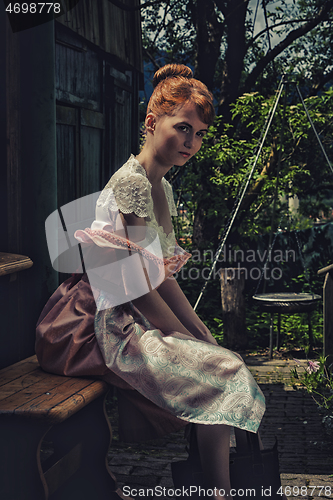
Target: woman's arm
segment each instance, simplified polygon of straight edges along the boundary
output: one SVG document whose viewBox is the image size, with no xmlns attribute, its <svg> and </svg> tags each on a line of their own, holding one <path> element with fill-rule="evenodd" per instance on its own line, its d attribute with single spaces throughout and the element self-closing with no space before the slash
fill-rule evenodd
<svg viewBox="0 0 333 500">
<path fill-rule="evenodd" d="M 218 345 L 217 341 L 212 335 L 209 330 L 200 319 L 197 315 L 175 279 L 171 277 L 164 281 L 157 290 L 159 294 L 170 309 L 184 326 L 189 331 L 198 339 Z"/>
<path fill-rule="evenodd" d="M 152 291 L 136 299 L 132 300 L 132 302 L 147 319 L 157 328 L 161 330 L 166 334 L 175 331 L 177 331 L 189 336 L 194 337 L 177 317 L 160 295 L 157 290 L 152 290 Z"/>
<path fill-rule="evenodd" d="M 139 310 L 156 328 L 160 329 L 165 333 L 176 331 L 180 332 L 192 337 L 194 337 L 181 322 L 163 299 L 161 295 L 155 290 L 152 291 L 136 299 L 132 300 L 132 302 Z M 121 236 L 128 237 L 128 229 L 136 227 L 136 238 L 130 237 L 131 241 L 135 241 L 139 242 L 145 238 L 145 230 L 146 224 L 144 218 L 137 217 L 135 214 L 124 214 L 120 213 L 121 218 L 124 229 L 118 232 Z"/>
<path fill-rule="evenodd" d="M 173 331 L 177 331 L 185 334 L 213 344 L 218 344 L 206 326 L 202 322 L 196 314 L 175 279 L 170 278 L 164 281 L 157 290 L 154 290 L 136 299 L 131 301 L 139 310 L 156 328 L 160 329 L 165 333 Z M 145 220 L 132 213 L 130 214 L 120 214 L 124 228 L 125 233 L 127 233 L 127 228 L 135 226 L 139 233 L 139 237 L 136 241 L 144 238 Z"/>
</svg>

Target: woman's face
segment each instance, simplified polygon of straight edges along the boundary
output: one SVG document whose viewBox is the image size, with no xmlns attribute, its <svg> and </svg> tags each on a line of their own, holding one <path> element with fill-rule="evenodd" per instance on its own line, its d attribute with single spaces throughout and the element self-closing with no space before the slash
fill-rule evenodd
<svg viewBox="0 0 333 500">
<path fill-rule="evenodd" d="M 191 103 L 187 103 L 176 110 L 173 115 L 164 115 L 160 117 L 156 117 L 153 113 L 149 113 L 146 120 L 147 132 L 151 134 L 151 138 L 150 145 L 153 149 L 153 153 L 155 158 L 161 166 L 170 167 L 174 165 L 181 166 L 185 164 L 188 160 L 198 152 L 202 144 L 202 140 L 208 130 L 208 125 L 202 122 L 199 116 L 195 105 Z"/>
</svg>

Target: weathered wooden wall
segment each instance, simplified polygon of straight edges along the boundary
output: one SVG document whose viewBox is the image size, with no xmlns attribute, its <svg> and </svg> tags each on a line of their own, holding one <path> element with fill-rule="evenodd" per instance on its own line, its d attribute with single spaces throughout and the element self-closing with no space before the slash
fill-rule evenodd
<svg viewBox="0 0 333 500">
<path fill-rule="evenodd" d="M 5 44 L 0 46 L 1 58 L 6 63 L 5 108 L 6 126 L 2 131 L 7 143 L 7 152 L 1 151 L 0 166 L 1 184 L 6 186 L 6 204 L 2 206 L 3 229 L 0 235 L 0 251 L 26 255 L 32 260 L 33 266 L 17 273 L 0 276 L 0 368 L 33 353 L 34 349 L 35 325 L 46 298 L 57 283 L 55 274 L 50 267 L 45 235 L 45 219 L 56 207 L 56 169 L 54 68 L 54 36 L 53 25 L 44 24 L 33 29 L 13 34 L 6 18 L 5 11 L 0 11 L 0 21 L 6 35 Z"/>
<path fill-rule="evenodd" d="M 43 306 L 62 278 L 52 269 L 45 238 L 45 219 L 58 207 L 84 195 L 100 191 L 114 171 L 133 153 L 138 152 L 138 92 L 142 79 L 140 12 L 126 12 L 116 8 L 106 0 L 81 0 L 75 8 L 62 18 L 18 33 L 12 33 L 7 21 L 4 8 L 0 9 L 0 74 L 6 75 L 7 80 L 0 78 L 0 123 L 2 132 L 0 136 L 0 157 L 2 229 L 0 233 L 0 251 L 26 255 L 33 261 L 33 266 L 14 275 L 0 276 L 0 368 L 34 354 L 35 325 Z M 122 0 L 132 5 L 133 0 Z"/>
<path fill-rule="evenodd" d="M 104 51 L 116 57 L 120 60 L 141 72 L 143 71 L 142 53 L 140 40 L 141 36 L 140 11 L 127 11 L 117 7 L 107 0 L 82 0 L 71 10 L 56 20 L 99 47 Z M 131 7 L 135 6 L 140 4 L 140 0 L 122 0 L 123 3 Z"/>
<path fill-rule="evenodd" d="M 139 126 L 138 107 L 138 93 L 142 76 L 140 72 L 117 59 L 112 58 L 105 52 L 101 52 L 99 48 L 80 37 L 72 30 L 60 23 L 56 22 L 55 69 L 56 81 L 57 123 L 58 177 L 58 202 L 60 206 L 73 199 L 101 189 L 115 170 L 117 170 L 128 157 L 131 152 L 136 153 L 138 149 L 138 130 Z"/>
</svg>

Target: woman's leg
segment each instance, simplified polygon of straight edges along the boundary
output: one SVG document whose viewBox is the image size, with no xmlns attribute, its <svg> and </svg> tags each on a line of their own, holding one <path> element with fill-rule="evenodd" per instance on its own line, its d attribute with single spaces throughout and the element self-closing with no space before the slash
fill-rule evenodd
<svg viewBox="0 0 333 500">
<path fill-rule="evenodd" d="M 230 498 L 230 484 L 229 463 L 230 441 L 230 427 L 225 425 L 212 425 L 196 424 L 196 434 L 200 457 L 203 470 L 208 488 L 216 488 L 216 494 L 213 498 L 219 499 Z M 225 496 L 222 495 L 224 490 Z"/>
</svg>

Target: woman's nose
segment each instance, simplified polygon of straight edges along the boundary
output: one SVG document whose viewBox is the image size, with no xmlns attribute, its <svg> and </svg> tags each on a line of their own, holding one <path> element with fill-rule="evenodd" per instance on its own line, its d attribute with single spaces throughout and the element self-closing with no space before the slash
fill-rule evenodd
<svg viewBox="0 0 333 500">
<path fill-rule="evenodd" d="M 193 137 L 194 136 L 190 135 L 187 137 L 186 138 L 184 142 L 184 146 L 189 149 L 192 148 L 193 142 Z"/>
</svg>

